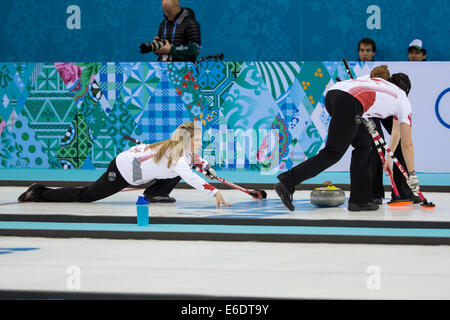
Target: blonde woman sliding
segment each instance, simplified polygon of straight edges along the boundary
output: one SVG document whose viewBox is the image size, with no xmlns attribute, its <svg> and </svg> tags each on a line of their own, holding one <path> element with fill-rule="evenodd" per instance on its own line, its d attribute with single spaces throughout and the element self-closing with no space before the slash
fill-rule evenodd
<svg viewBox="0 0 450 320">
<path fill-rule="evenodd" d="M 185 180 L 191 186 L 204 193 L 215 197 L 217 206 L 231 206 L 223 198 L 220 192 L 213 186 L 205 181 L 191 169 L 193 163 L 199 166 L 206 166 L 207 162 L 199 157 L 197 153 L 200 149 L 202 144 L 202 137 L 201 128 L 192 121 L 179 126 L 172 135 L 170 139 L 149 145 L 141 144 L 121 153 L 111 161 L 105 173 L 94 183 L 86 187 L 48 188 L 41 184 L 32 184 L 29 189 L 19 196 L 18 201 L 23 202 L 31 201 L 36 202 L 90 202 L 99 200 L 115 194 L 130 185 L 142 185 L 154 180 L 167 179 L 173 178 L 178 176 Z"/>
</svg>

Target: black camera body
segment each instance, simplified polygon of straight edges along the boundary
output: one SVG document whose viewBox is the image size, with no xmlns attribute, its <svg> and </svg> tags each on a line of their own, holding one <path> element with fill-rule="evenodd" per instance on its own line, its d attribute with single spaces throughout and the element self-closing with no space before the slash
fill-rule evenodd
<svg viewBox="0 0 450 320">
<path fill-rule="evenodd" d="M 159 49 L 165 45 L 165 41 L 163 40 L 154 40 L 153 42 L 149 43 L 142 43 L 140 46 L 140 52 L 143 54 L 155 51 Z"/>
</svg>

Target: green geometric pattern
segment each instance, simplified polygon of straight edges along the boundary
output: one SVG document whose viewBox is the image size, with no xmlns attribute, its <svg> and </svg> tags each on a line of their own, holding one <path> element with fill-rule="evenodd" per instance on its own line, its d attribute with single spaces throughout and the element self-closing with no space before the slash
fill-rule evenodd
<svg viewBox="0 0 450 320">
<path fill-rule="evenodd" d="M 57 70 L 52 64 L 45 64 L 38 76 L 35 89 L 41 92 L 52 92 L 59 91 L 63 88 L 64 84 L 62 79 L 61 79 Z"/>
<path fill-rule="evenodd" d="M 93 145 L 90 156 L 91 160 L 95 165 L 97 167 L 108 167 L 109 162 L 113 160 L 117 153 L 117 148 L 115 144 L 112 140 L 110 136 L 105 134 L 106 135 L 100 135 L 93 141 Z"/>
<path fill-rule="evenodd" d="M 298 80 L 301 84 L 303 88 L 306 95 L 306 98 L 309 103 L 305 104 L 307 105 L 308 113 L 311 115 L 315 107 L 319 101 L 322 97 L 325 90 L 330 81 L 331 77 L 327 71 L 327 67 L 321 62 L 312 62 L 310 63 L 305 63 L 301 69 L 298 76 Z"/>
<path fill-rule="evenodd" d="M 271 92 L 274 99 L 275 99 L 285 93 L 294 82 L 300 71 L 301 63 L 293 62 L 257 62 L 256 64 L 260 73 L 264 79 L 266 85 Z"/>
<path fill-rule="evenodd" d="M 83 164 L 88 156 L 93 144 L 89 132 L 89 128 L 84 118 L 77 113 L 70 127 L 61 142 L 61 146 L 57 152 L 56 156 L 60 162 L 63 168 L 67 168 L 71 167 L 76 168 L 80 168 Z"/>
</svg>

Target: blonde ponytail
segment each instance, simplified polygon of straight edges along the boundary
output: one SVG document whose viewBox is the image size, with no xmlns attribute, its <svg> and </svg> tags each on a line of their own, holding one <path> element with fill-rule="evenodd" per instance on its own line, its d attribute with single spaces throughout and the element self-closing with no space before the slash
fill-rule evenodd
<svg viewBox="0 0 450 320">
<path fill-rule="evenodd" d="M 169 168 L 172 163 L 177 163 L 180 158 L 184 155 L 190 152 L 191 146 L 191 139 L 197 134 L 201 134 L 201 127 L 193 122 L 188 122 L 180 125 L 173 133 L 170 139 L 159 142 L 154 143 L 146 146 L 145 151 L 149 149 L 156 150 L 153 160 L 158 164 L 164 156 L 168 156 L 168 163 L 167 167 Z"/>
</svg>

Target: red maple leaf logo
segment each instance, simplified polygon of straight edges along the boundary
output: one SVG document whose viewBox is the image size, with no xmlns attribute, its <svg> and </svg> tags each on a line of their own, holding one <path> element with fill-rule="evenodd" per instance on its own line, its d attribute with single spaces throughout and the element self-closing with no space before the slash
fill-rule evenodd
<svg viewBox="0 0 450 320">
<path fill-rule="evenodd" d="M 203 184 L 204 189 L 209 190 L 215 190 L 215 187 L 212 185 L 208 183 L 204 183 L 206 184 Z"/>
</svg>

